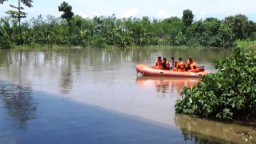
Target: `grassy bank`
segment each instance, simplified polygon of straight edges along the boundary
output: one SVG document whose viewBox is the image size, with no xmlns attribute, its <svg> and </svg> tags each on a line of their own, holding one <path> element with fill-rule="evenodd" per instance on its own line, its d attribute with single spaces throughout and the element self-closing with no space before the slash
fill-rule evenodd
<svg viewBox="0 0 256 144">
<path fill-rule="evenodd" d="M 238 40 L 237 42 L 236 40 L 236 45 L 247 49 L 256 49 L 256 41 L 246 40 Z"/>
</svg>

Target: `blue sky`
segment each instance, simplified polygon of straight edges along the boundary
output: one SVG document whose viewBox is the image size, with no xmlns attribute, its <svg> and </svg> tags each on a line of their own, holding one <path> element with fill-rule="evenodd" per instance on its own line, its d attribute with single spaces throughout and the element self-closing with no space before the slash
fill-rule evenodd
<svg viewBox="0 0 256 144">
<path fill-rule="evenodd" d="M 243 14 L 247 16 L 251 20 L 256 21 L 256 0 L 64 0 L 67 2 L 72 6 L 72 11 L 76 14 L 84 17 L 105 16 L 110 16 L 114 13 L 117 18 L 130 17 L 136 17 L 140 18 L 143 16 L 147 16 L 150 18 L 162 19 L 174 16 L 182 17 L 183 10 L 190 9 L 193 13 L 195 17 L 194 20 L 204 19 L 208 17 L 213 17 L 217 18 L 221 20 L 228 16 L 239 14 Z M 62 0 L 34 0 L 32 8 L 25 8 L 25 10 L 28 14 L 28 19 L 31 19 L 32 17 L 36 17 L 41 14 L 45 17 L 48 15 L 52 15 L 59 18 L 61 14 L 58 10 L 58 6 L 64 1 Z M 9 0 L 0 6 L 0 17 L 6 16 L 5 11 L 10 9 L 9 4 L 16 4 L 18 0 Z"/>
</svg>

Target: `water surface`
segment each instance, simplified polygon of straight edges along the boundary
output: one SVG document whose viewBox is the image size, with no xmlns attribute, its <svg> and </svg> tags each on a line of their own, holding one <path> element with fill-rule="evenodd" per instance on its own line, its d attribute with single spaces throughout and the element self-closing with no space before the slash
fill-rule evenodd
<svg viewBox="0 0 256 144">
<path fill-rule="evenodd" d="M 229 55 L 229 50 L 178 49 L 147 49 L 139 48 L 126 50 L 79 49 L 66 51 L 23 51 L 1 50 L 0 55 L 0 136 L 0 143 L 37 144 L 51 144 L 62 143 L 60 144 L 83 143 L 137 143 L 141 144 L 156 143 L 160 144 L 173 143 L 242 143 L 243 132 L 253 131 L 253 128 L 249 126 L 216 122 L 175 114 L 174 107 L 175 101 L 180 98 L 179 94 L 184 86 L 191 87 L 197 83 L 199 79 L 168 78 L 150 77 L 143 77 L 136 73 L 135 69 L 135 65 L 140 63 L 153 65 L 158 55 L 169 58 L 172 56 L 185 58 L 191 56 L 200 64 L 205 66 L 205 68 L 211 72 L 216 72 L 213 66 L 213 61 L 219 58 Z"/>
</svg>

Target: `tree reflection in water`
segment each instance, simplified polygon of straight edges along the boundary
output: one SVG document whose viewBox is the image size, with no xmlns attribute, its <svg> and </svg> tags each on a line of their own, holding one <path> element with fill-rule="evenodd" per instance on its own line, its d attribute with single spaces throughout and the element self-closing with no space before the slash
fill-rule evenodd
<svg viewBox="0 0 256 144">
<path fill-rule="evenodd" d="M 218 144 L 226 143 L 230 144 L 243 143 L 243 137 L 245 137 L 244 133 L 249 132 L 253 132 L 252 135 L 253 139 L 256 135 L 255 130 L 242 124 L 230 123 L 220 122 L 208 120 L 181 114 L 176 114 L 175 117 L 175 122 L 182 132 L 184 139 L 189 141 L 194 140 L 196 144 L 197 143 Z"/>
<path fill-rule="evenodd" d="M 35 118 L 36 116 L 37 103 L 35 101 L 31 94 L 31 88 L 17 85 L 7 84 L 1 84 L 0 87 L 0 98 L 3 102 L 4 107 L 6 108 L 8 113 L 13 119 L 15 123 L 15 126 L 21 129 L 25 129 L 28 121 Z"/>
<path fill-rule="evenodd" d="M 61 72 L 60 85 L 60 93 L 63 94 L 69 94 L 71 89 L 72 89 L 73 81 L 72 72 L 72 68 L 71 59 L 73 59 L 72 55 L 70 54 L 72 53 L 68 53 L 67 58 L 67 59 L 63 61 L 63 64 L 61 68 Z"/>
</svg>

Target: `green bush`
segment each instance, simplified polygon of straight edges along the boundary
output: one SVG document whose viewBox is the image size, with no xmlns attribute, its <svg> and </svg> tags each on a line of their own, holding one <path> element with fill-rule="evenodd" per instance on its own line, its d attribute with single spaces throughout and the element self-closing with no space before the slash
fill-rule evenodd
<svg viewBox="0 0 256 144">
<path fill-rule="evenodd" d="M 6 35 L 2 35 L 2 37 L 0 33 L 0 49 L 6 49 L 11 48 L 11 41 L 10 41 L 8 36 Z"/>
<path fill-rule="evenodd" d="M 176 112 L 181 113 L 200 116 L 201 117 L 223 120 L 227 120 L 242 119 L 256 114 L 256 52 L 254 52 L 237 47 L 234 48 L 231 56 L 221 60 L 215 62 L 215 65 L 218 70 L 218 72 L 214 74 L 210 74 L 203 77 L 201 81 L 194 87 L 192 89 L 188 88 L 184 88 L 181 94 L 182 98 L 176 101 L 175 108 Z"/>
<path fill-rule="evenodd" d="M 97 35 L 93 36 L 91 39 L 91 41 L 90 45 L 94 47 L 103 48 L 105 48 L 107 46 L 106 41 L 106 39 L 105 38 L 101 36 L 95 36 Z"/>
</svg>

